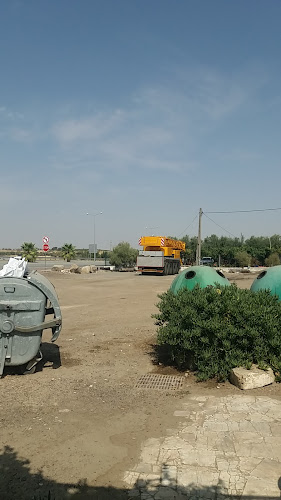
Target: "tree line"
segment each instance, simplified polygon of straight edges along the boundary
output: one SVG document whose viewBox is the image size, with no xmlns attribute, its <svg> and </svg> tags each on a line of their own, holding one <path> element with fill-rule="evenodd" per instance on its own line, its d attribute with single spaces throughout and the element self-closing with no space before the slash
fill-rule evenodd
<svg viewBox="0 0 281 500">
<path fill-rule="evenodd" d="M 276 234 L 270 237 L 262 236 L 252 236 L 246 240 L 242 234 L 240 238 L 234 238 L 223 236 L 220 237 L 214 234 L 202 240 L 201 251 L 202 257 L 212 257 L 214 261 L 215 265 L 226 266 L 271 266 L 280 264 L 281 248 L 281 236 Z M 110 251 L 97 251 L 97 259 L 105 259 L 113 265 L 120 266 L 135 266 L 138 251 L 130 246 L 129 242 L 120 242 Z M 54 247 L 50 252 L 51 255 L 53 250 L 58 255 L 68 261 L 78 258 L 88 258 L 88 250 L 84 249 L 76 249 L 73 245 L 69 243 L 60 248 Z M 187 235 L 180 239 L 186 243 L 186 248 L 183 261 L 187 264 L 194 264 L 196 260 L 197 237 L 192 237 Z M 24 242 L 21 248 L 23 256 L 30 261 L 35 261 L 38 254 L 38 250 L 33 243 L 28 243 Z"/>
<path fill-rule="evenodd" d="M 281 246 L 281 236 L 276 234 L 270 237 L 262 236 L 252 236 L 246 240 L 242 234 L 240 238 L 235 238 L 223 236 L 220 237 L 214 234 L 202 240 L 201 251 L 201 256 L 213 257 L 215 264 L 223 266 L 270 266 L 280 264 Z M 197 237 L 191 237 L 187 235 L 180 239 L 186 243 L 185 259 L 186 263 L 194 263 L 196 259 Z"/>
</svg>

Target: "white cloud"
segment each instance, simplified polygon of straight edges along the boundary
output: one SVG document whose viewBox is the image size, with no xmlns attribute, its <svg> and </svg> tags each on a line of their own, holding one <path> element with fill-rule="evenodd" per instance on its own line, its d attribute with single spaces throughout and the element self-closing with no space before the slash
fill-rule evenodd
<svg viewBox="0 0 281 500">
<path fill-rule="evenodd" d="M 55 125 L 53 129 L 53 132 L 58 141 L 62 144 L 67 144 L 79 141 L 96 140 L 109 133 L 122 122 L 123 112 L 119 110 L 117 110 L 112 113 L 107 114 L 100 113 L 93 117 L 88 118 L 66 120 Z"/>
<path fill-rule="evenodd" d="M 5 106 L 0 106 L 0 118 L 2 119 L 17 120 L 21 120 L 25 117 L 24 116 L 23 114 L 13 110 L 9 109 Z"/>
<path fill-rule="evenodd" d="M 13 128 L 9 130 L 8 134 L 9 138 L 16 142 L 27 143 L 32 141 L 33 139 L 33 135 L 31 131 L 26 129 L 20 128 Z"/>
<path fill-rule="evenodd" d="M 177 171 L 193 168 L 199 165 L 198 155 L 204 139 L 213 129 L 222 125 L 251 100 L 254 93 L 265 81 L 263 74 L 258 80 L 254 75 L 241 74 L 235 78 L 227 77 L 211 71 L 202 69 L 185 73 L 175 73 L 174 78 L 167 86 L 162 85 L 142 89 L 129 98 L 123 109 L 112 109 L 84 117 L 73 117 L 55 124 L 51 130 L 58 146 L 58 162 L 75 166 L 64 161 L 66 156 L 75 158 L 79 165 L 90 163 L 93 169 L 151 169 Z"/>
</svg>

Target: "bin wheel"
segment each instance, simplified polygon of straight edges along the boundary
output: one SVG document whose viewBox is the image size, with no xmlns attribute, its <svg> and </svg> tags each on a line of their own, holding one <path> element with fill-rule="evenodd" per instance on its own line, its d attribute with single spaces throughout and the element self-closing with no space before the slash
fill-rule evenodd
<svg viewBox="0 0 281 500">
<path fill-rule="evenodd" d="M 34 374 L 36 370 L 37 364 L 42 360 L 43 356 L 41 351 L 39 350 L 37 354 L 33 359 L 28 362 L 23 371 L 23 375 Z"/>
<path fill-rule="evenodd" d="M 31 369 L 27 370 L 26 369 L 23 371 L 23 375 L 27 375 L 34 374 L 36 370 L 36 365 L 34 365 Z"/>
</svg>

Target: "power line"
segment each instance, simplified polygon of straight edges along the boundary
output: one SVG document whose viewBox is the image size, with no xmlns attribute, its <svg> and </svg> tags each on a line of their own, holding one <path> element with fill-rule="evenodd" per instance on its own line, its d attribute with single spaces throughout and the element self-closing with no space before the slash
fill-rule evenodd
<svg viewBox="0 0 281 500">
<path fill-rule="evenodd" d="M 196 219 L 197 219 L 198 215 L 196 215 L 190 224 L 177 236 L 179 237 L 186 231 L 187 231 L 188 228 L 193 224 Z"/>
<path fill-rule="evenodd" d="M 207 216 L 205 212 L 203 212 L 203 216 L 204 214 L 205 216 L 206 217 L 216 225 L 222 229 L 224 231 L 235 238 L 237 237 L 230 232 L 218 224 L 213 220 L 209 217 Z M 207 212 L 210 213 L 212 212 Z"/>
<path fill-rule="evenodd" d="M 245 213 L 256 212 L 275 211 L 281 210 L 281 207 L 277 208 L 271 208 L 261 209 L 243 210 L 224 211 L 210 211 L 204 212 L 204 214 L 208 213 L 209 214 L 221 214 L 240 213 Z"/>
</svg>

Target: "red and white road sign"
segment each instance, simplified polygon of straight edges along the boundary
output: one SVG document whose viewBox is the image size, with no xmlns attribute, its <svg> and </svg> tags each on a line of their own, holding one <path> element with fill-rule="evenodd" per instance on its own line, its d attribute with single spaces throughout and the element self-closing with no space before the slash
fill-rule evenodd
<svg viewBox="0 0 281 500">
<path fill-rule="evenodd" d="M 43 242 L 44 244 L 48 244 L 49 242 L 49 237 L 48 236 L 44 236 L 43 238 Z"/>
<path fill-rule="evenodd" d="M 49 245 L 48 244 L 44 244 L 43 247 L 43 251 L 46 252 L 49 250 Z"/>
</svg>

